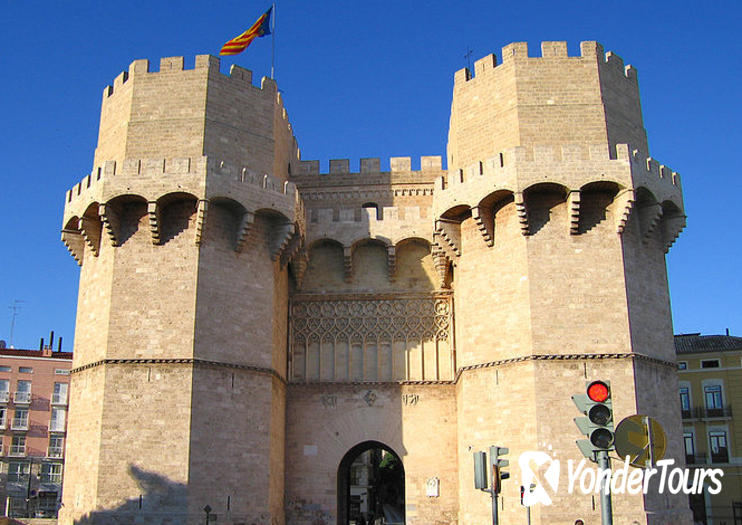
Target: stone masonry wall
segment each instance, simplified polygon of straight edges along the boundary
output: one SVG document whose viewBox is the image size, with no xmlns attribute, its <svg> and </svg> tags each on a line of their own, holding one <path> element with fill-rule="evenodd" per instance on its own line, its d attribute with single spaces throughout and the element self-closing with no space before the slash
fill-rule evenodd
<svg viewBox="0 0 742 525">
<path fill-rule="evenodd" d="M 332 525 L 336 523 L 337 507 L 338 467 L 345 454 L 354 446 L 369 440 L 381 442 L 393 450 L 402 460 L 405 471 L 406 523 L 412 525 L 428 525 L 432 523 L 457 523 L 457 477 L 456 436 L 457 418 L 453 387 L 449 385 L 403 385 L 370 383 L 354 384 L 290 385 L 287 393 L 286 476 L 286 522 L 297 525 Z M 425 482 L 434 476 L 440 480 L 440 497 L 426 497 Z"/>
</svg>

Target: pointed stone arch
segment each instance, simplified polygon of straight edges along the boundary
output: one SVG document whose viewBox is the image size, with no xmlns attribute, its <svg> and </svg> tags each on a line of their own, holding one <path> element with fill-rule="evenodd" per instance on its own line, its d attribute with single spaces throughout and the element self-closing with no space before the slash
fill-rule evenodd
<svg viewBox="0 0 742 525">
<path fill-rule="evenodd" d="M 382 441 L 368 440 L 359 443 L 346 452 L 339 464 L 337 474 L 337 525 L 347 525 L 352 517 L 351 512 L 351 468 L 355 460 L 367 452 L 382 451 L 392 455 L 398 463 L 401 476 L 401 495 L 398 487 L 384 487 L 384 494 L 371 494 L 369 486 L 369 498 L 377 502 L 382 498 L 389 502 L 394 500 L 395 504 L 387 503 L 392 508 L 387 510 L 395 514 L 399 519 L 395 521 L 384 521 L 391 524 L 404 523 L 405 511 L 404 503 L 405 493 L 405 480 L 404 465 L 400 455 Z M 378 512 L 378 507 L 371 512 Z M 372 488 L 378 489 L 378 485 Z M 397 492 L 392 495 L 392 491 Z"/>
</svg>

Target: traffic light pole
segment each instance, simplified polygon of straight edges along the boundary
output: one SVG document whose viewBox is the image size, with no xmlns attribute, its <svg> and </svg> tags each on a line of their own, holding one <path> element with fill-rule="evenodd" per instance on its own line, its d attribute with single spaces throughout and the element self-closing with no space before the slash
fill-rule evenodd
<svg viewBox="0 0 742 525">
<path fill-rule="evenodd" d="M 611 496 L 609 487 L 610 481 L 608 476 L 604 476 L 603 479 L 601 489 L 601 521 L 602 525 L 613 525 L 612 506 Z M 597 456 L 600 474 L 607 470 L 610 470 L 610 460 L 608 452 L 609 451 L 603 450 L 597 452 Z"/>
<path fill-rule="evenodd" d="M 496 493 L 494 487 L 490 490 L 492 502 L 492 521 L 493 525 L 499 525 L 498 508 L 498 498 Z"/>
</svg>

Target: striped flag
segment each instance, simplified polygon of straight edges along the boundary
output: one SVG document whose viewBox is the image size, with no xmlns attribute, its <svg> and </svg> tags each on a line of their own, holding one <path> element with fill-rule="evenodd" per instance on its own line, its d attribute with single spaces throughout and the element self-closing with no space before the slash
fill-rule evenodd
<svg viewBox="0 0 742 525">
<path fill-rule="evenodd" d="M 271 6 L 248 30 L 224 44 L 220 51 L 220 55 L 235 55 L 240 53 L 245 50 L 256 37 L 262 37 L 271 34 L 270 27 L 270 18 L 273 7 Z"/>
</svg>

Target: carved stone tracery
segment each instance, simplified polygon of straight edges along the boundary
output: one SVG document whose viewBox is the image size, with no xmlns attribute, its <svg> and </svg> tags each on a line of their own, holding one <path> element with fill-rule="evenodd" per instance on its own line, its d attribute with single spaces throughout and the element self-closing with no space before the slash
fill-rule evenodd
<svg viewBox="0 0 742 525">
<path fill-rule="evenodd" d="M 450 296 L 441 294 L 436 296 L 394 299 L 390 298 L 378 299 L 311 301 L 294 300 L 291 313 L 294 342 L 301 343 L 314 339 L 328 341 L 340 339 L 361 341 L 369 339 L 390 340 L 405 339 L 446 341 L 450 337 L 451 315 Z"/>
<path fill-rule="evenodd" d="M 453 344 L 452 331 L 453 319 L 451 293 L 428 294 L 348 296 L 332 296 L 322 297 L 297 295 L 292 298 L 291 315 L 292 361 L 294 365 L 292 380 L 362 381 L 366 380 L 387 381 L 408 379 L 412 376 L 437 380 L 447 370 L 453 371 L 452 354 Z M 411 352 L 422 352 L 416 365 L 412 365 L 407 355 L 403 356 L 395 352 Z M 361 359 L 364 372 L 356 378 L 351 371 L 351 361 L 358 363 Z M 384 359 L 392 360 L 390 375 L 382 373 Z M 326 357 L 319 357 L 320 347 L 331 348 Z M 399 358 L 408 364 L 401 370 Z M 369 366 L 372 371 L 370 378 L 365 374 Z M 382 357 L 382 352 L 393 352 L 396 357 L 387 353 Z M 362 354 L 353 356 L 354 349 Z M 327 370 L 329 377 L 322 372 Z"/>
</svg>

